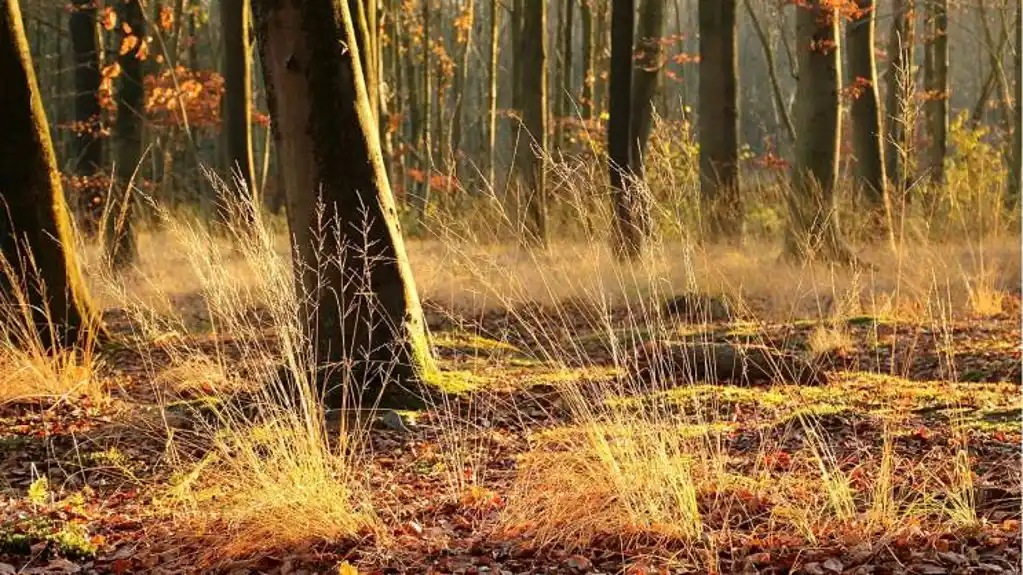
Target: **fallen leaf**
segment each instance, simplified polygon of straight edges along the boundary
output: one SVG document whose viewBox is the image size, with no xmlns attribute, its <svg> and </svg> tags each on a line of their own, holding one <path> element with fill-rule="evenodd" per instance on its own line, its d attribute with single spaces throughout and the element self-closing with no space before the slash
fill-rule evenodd
<svg viewBox="0 0 1023 575">
<path fill-rule="evenodd" d="M 835 573 L 840 573 L 844 570 L 844 566 L 842 562 L 835 558 L 829 558 L 824 562 L 822 566 L 824 570 L 829 571 Z"/>
</svg>

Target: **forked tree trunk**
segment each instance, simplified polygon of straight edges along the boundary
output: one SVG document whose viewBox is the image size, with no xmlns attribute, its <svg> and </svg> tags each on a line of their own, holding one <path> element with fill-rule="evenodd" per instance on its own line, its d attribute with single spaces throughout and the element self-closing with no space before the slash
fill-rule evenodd
<svg viewBox="0 0 1023 575">
<path fill-rule="evenodd" d="M 837 183 L 840 154 L 842 76 L 840 58 L 839 16 L 828 0 L 810 0 L 806 6 L 796 6 L 796 36 L 799 74 L 796 93 L 795 112 L 798 137 L 792 173 L 792 189 L 789 194 L 790 220 L 786 235 L 786 250 L 789 255 L 799 258 L 821 257 L 847 263 L 855 260 L 843 239 L 838 218 L 835 188 Z"/>
<path fill-rule="evenodd" d="M 520 67 L 523 133 L 519 151 L 516 156 L 523 184 L 520 192 L 521 206 L 524 218 L 523 240 L 529 245 L 536 247 L 546 247 L 547 238 L 546 221 L 546 179 L 543 167 L 543 156 L 547 150 L 547 26 L 547 9 L 545 0 L 524 0 L 522 39 L 522 48 L 517 55 L 521 57 Z"/>
<path fill-rule="evenodd" d="M 888 47 L 889 61 L 887 74 L 885 160 L 886 164 L 886 175 L 895 187 L 895 209 L 901 210 L 901 206 L 905 199 L 904 195 L 909 185 L 906 169 L 912 130 L 911 106 L 914 95 L 914 75 L 912 70 L 914 57 L 914 14 L 915 0 L 892 0 L 892 20 Z"/>
<path fill-rule="evenodd" d="M 224 56 L 224 127 L 226 134 L 228 157 L 232 174 L 239 174 L 247 194 L 254 197 L 258 190 L 254 167 L 251 131 L 252 88 L 249 32 L 250 20 L 250 0 L 221 0 L 220 6 Z"/>
<path fill-rule="evenodd" d="M 738 66 L 736 0 L 701 0 L 699 4 L 699 36 L 700 52 L 699 75 L 699 125 L 701 196 L 707 236 L 711 241 L 741 239 L 743 227 L 743 206 L 739 188 L 738 139 L 739 106 L 738 99 Z"/>
<path fill-rule="evenodd" d="M 948 42 L 948 0 L 934 0 L 928 3 L 927 17 L 929 41 L 927 47 L 930 66 L 925 66 L 925 87 L 928 93 L 925 108 L 928 130 L 929 144 L 927 158 L 930 180 L 933 185 L 945 185 L 945 170 L 944 163 L 947 147 L 948 115 L 948 97 L 949 93 L 948 74 L 949 57 Z"/>
<path fill-rule="evenodd" d="M 133 222 L 134 216 L 134 189 L 137 183 L 137 170 L 142 159 L 142 120 L 144 112 L 143 62 L 138 55 L 141 44 L 146 36 L 146 22 L 140 0 L 127 0 L 117 5 L 120 9 L 120 46 L 134 42 L 134 49 L 122 50 L 118 60 L 121 71 L 120 75 L 118 109 L 114 133 L 118 145 L 116 173 L 117 181 L 106 215 L 104 239 L 107 262 L 115 269 L 126 267 L 136 261 L 137 251 Z"/>
<path fill-rule="evenodd" d="M 846 29 L 848 73 L 848 80 L 853 96 L 850 112 L 857 178 L 860 189 L 868 201 L 872 217 L 872 228 L 877 230 L 879 237 L 886 236 L 890 240 L 891 230 L 890 209 L 883 153 L 883 141 L 884 135 L 877 83 L 877 76 L 874 52 L 874 34 L 876 14 L 875 0 L 856 0 L 859 17 L 848 23 Z"/>
<path fill-rule="evenodd" d="M 384 171 L 375 124 L 364 85 L 355 33 L 347 4 L 324 0 L 255 0 L 254 5 L 258 42 L 287 192 L 289 224 L 296 252 L 304 260 L 294 266 L 305 305 L 301 309 L 305 332 L 315 350 L 319 381 L 329 407 L 348 405 L 345 400 L 395 407 L 420 406 L 421 385 L 435 368 L 426 340 L 424 319 L 398 225 L 395 207 Z"/>
<path fill-rule="evenodd" d="M 100 110 L 99 93 L 101 81 L 100 68 L 100 54 L 97 46 L 96 7 L 93 0 L 74 0 L 69 20 L 69 26 L 75 66 L 74 80 L 75 92 L 75 126 L 72 151 L 74 175 L 87 177 L 101 173 L 103 161 L 103 140 L 100 136 Z M 104 190 L 90 187 L 80 190 L 81 194 L 75 199 L 82 223 L 82 229 L 88 237 L 95 235 L 102 212 Z"/>
<path fill-rule="evenodd" d="M 643 249 L 643 219 L 636 212 L 636 203 L 630 173 L 632 142 L 632 63 L 633 33 L 635 16 L 634 0 L 612 0 L 611 27 L 611 56 L 610 61 L 608 139 L 609 170 L 613 196 L 614 230 L 613 246 L 619 259 L 632 260 L 641 257 Z"/>
<path fill-rule="evenodd" d="M 0 275 L 0 297 L 6 305 L 18 306 L 18 313 L 30 317 L 42 344 L 49 347 L 74 344 L 93 327 L 98 328 L 97 317 L 90 307 L 86 288 L 78 267 L 73 249 L 74 244 L 54 152 L 39 90 L 33 69 L 18 0 L 7 0 L 0 12 L 0 106 L 5 115 L 4 126 L 0 134 L 0 249 L 6 269 Z M 33 341 L 17 341 L 21 345 L 31 345 Z"/>
</svg>

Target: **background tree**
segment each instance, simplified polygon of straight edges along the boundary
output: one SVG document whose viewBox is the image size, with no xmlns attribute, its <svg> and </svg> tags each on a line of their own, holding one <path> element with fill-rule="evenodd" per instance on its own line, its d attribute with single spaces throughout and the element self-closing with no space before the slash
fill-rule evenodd
<svg viewBox="0 0 1023 575">
<path fill-rule="evenodd" d="M 344 389 L 354 390 L 362 400 L 390 407 L 420 406 L 419 386 L 435 368 L 426 339 L 424 319 L 402 239 L 364 83 L 355 34 L 347 4 L 323 0 L 256 0 L 253 5 L 256 16 L 257 38 L 286 183 L 289 225 L 296 251 L 304 259 L 295 266 L 297 281 L 311 300 L 302 310 L 306 332 L 314 346 L 321 370 L 318 375 L 330 407 L 341 407 Z"/>
<path fill-rule="evenodd" d="M 1015 94 L 1014 117 L 1012 136 L 1013 151 L 1010 166 L 1007 198 L 1009 209 L 1018 210 L 1023 186 L 1023 9 L 1020 0 L 1016 0 L 1014 45 L 1015 59 L 1014 63 L 1015 73 Z"/>
<path fill-rule="evenodd" d="M 632 80 L 631 115 L 630 125 L 632 149 L 630 153 L 630 169 L 637 178 L 642 179 L 644 172 L 644 158 L 648 141 L 653 128 L 654 95 L 657 91 L 661 74 L 662 42 L 665 18 L 664 0 L 643 0 L 639 14 Z"/>
<path fill-rule="evenodd" d="M 878 90 L 874 46 L 876 7 L 874 0 L 856 0 L 856 7 L 851 20 L 846 27 L 846 53 L 848 65 L 848 84 L 851 97 L 850 116 L 858 187 L 869 203 L 869 208 L 874 217 L 873 223 L 881 234 L 891 234 L 889 202 L 883 150 L 884 132 Z"/>
<path fill-rule="evenodd" d="M 250 26 L 250 0 L 221 0 L 220 5 L 223 40 L 224 66 L 224 130 L 226 134 L 228 156 L 232 172 L 237 170 L 248 193 L 254 196 L 259 191 L 254 169 L 251 131 L 252 119 L 252 92 L 249 30 Z"/>
<path fill-rule="evenodd" d="M 886 175 L 896 188 L 898 203 L 902 204 L 904 192 L 908 187 L 906 168 L 910 139 L 913 129 L 910 109 L 914 95 L 914 42 L 915 0 L 892 0 L 891 26 L 887 51 L 889 56 L 886 80 L 887 84 L 885 129 L 886 127 L 885 149 Z"/>
<path fill-rule="evenodd" d="M 103 146 L 100 98 L 100 53 L 97 45 L 96 8 L 94 0 L 74 0 L 69 19 L 69 26 L 74 60 L 74 136 L 72 150 L 72 170 L 75 175 L 84 178 L 92 178 L 104 172 L 103 161 Z M 96 179 L 94 185 L 84 185 L 77 199 L 79 212 L 82 216 L 83 230 L 89 237 L 95 234 L 102 210 L 104 189 L 99 183 L 103 180 Z"/>
<path fill-rule="evenodd" d="M 927 165 L 931 182 L 939 186 L 945 184 L 945 169 L 944 162 L 947 149 L 949 83 L 948 78 L 949 55 L 948 44 L 948 0 L 932 0 L 926 3 L 927 8 L 926 17 L 928 37 L 926 47 L 924 74 L 924 85 L 926 92 L 926 103 L 925 108 L 928 140 Z"/>
<path fill-rule="evenodd" d="M 142 137 L 142 116 L 144 112 L 143 60 L 146 52 L 146 22 L 140 0 L 126 0 L 118 5 L 120 9 L 120 36 L 118 61 L 120 72 L 119 95 L 117 117 L 114 134 L 117 141 L 117 164 L 116 169 L 117 185 L 106 216 L 104 243 L 108 262 L 115 268 L 122 268 L 132 263 L 138 255 L 133 224 L 134 187 L 136 183 L 137 168 L 142 159 L 143 144 Z"/>
<path fill-rule="evenodd" d="M 635 259 L 641 255 L 643 249 L 642 222 L 635 210 L 636 205 L 630 180 L 631 176 L 629 172 L 632 143 L 631 119 L 633 31 L 635 19 L 634 0 L 611 0 L 611 56 L 610 61 L 608 139 L 609 168 L 616 227 L 614 245 L 619 257 L 626 259 Z"/>
<path fill-rule="evenodd" d="M 547 201 L 546 194 L 546 178 L 543 168 L 543 158 L 547 149 L 547 25 L 547 9 L 545 0 L 524 0 L 523 37 L 520 68 L 521 78 L 522 121 L 524 130 L 523 141 L 532 144 L 518 151 L 517 158 L 523 183 L 520 193 L 525 220 L 524 231 L 526 242 L 536 246 L 546 246 L 547 239 L 546 220 Z"/>
<path fill-rule="evenodd" d="M 701 193 L 706 229 L 711 239 L 736 239 L 742 236 L 743 209 L 739 186 L 739 164 L 738 130 L 739 126 L 737 33 L 735 0 L 701 0 L 699 6 L 699 48 L 700 52 L 699 77 L 699 130 Z"/>
<path fill-rule="evenodd" d="M 789 194 L 790 218 L 786 236 L 786 252 L 797 257 L 820 257 L 849 263 L 855 259 L 844 241 L 839 223 L 835 190 L 839 172 L 839 141 L 841 133 L 841 68 L 839 34 L 839 14 L 828 0 L 809 0 L 805 5 L 796 6 L 796 46 L 799 72 L 795 106 L 796 125 L 798 134 L 792 171 L 792 189 Z"/>
<path fill-rule="evenodd" d="M 9 269 L 0 275 L 0 293 L 7 304 L 21 304 L 12 290 L 24 290 L 20 295 L 28 305 L 42 343 L 47 346 L 72 345 L 89 329 L 95 326 L 96 317 L 90 306 L 86 289 L 72 248 L 74 244 L 49 129 L 31 60 L 18 0 L 7 0 L 0 12 L 0 105 L 5 112 L 4 127 L 0 134 L 0 253 Z"/>
</svg>

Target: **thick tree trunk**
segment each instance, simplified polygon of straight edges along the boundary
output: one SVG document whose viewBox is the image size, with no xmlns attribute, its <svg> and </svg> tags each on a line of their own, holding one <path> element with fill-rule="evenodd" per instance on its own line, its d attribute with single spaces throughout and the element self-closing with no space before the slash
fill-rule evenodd
<svg viewBox="0 0 1023 575">
<path fill-rule="evenodd" d="M 929 144 L 927 158 L 927 163 L 931 183 L 938 186 L 945 184 L 945 170 L 944 163 L 947 147 L 949 85 L 948 80 L 949 51 L 948 46 L 948 0 L 935 0 L 928 3 L 927 24 L 930 38 L 927 48 L 930 66 L 925 66 L 925 87 L 928 93 L 925 108 L 928 130 Z"/>
<path fill-rule="evenodd" d="M 100 68 L 100 55 L 97 45 L 96 8 L 93 0 L 74 0 L 69 20 L 69 26 L 75 66 L 74 80 L 75 92 L 75 127 L 72 151 L 73 163 L 73 173 L 78 176 L 87 177 L 102 173 L 103 157 L 103 140 L 100 136 L 101 113 L 99 95 L 101 81 Z M 76 202 L 84 233 L 88 236 L 96 235 L 103 208 L 103 195 L 106 190 L 98 187 L 82 188 Z"/>
<path fill-rule="evenodd" d="M 490 48 L 488 67 L 487 120 L 487 184 L 496 189 L 496 166 L 497 162 L 496 149 L 497 123 L 497 99 L 498 87 L 499 39 L 500 7 L 497 0 L 490 0 L 490 36 L 489 40 Z"/>
<path fill-rule="evenodd" d="M 592 5 L 595 0 L 580 0 L 581 34 L 583 70 L 582 79 L 581 113 L 584 120 L 589 120 L 593 118 L 594 102 L 594 60 L 595 56 L 593 27 L 594 15 Z"/>
<path fill-rule="evenodd" d="M 251 127 L 252 89 L 249 30 L 250 24 L 250 0 L 220 0 L 224 58 L 224 128 L 226 134 L 228 157 L 232 174 L 239 174 L 246 193 L 254 199 L 258 190 L 254 167 Z M 254 205 L 260 205 L 259 201 L 254 201 Z"/>
<path fill-rule="evenodd" d="M 637 212 L 630 171 L 632 146 L 632 56 L 635 13 L 634 0 L 612 0 L 611 29 L 611 54 L 609 88 L 608 150 L 610 179 L 612 188 L 615 226 L 613 245 L 619 258 L 630 260 L 640 258 L 643 250 L 643 219 Z"/>
<path fill-rule="evenodd" d="M 90 308 L 86 289 L 78 267 L 73 249 L 74 244 L 49 129 L 31 60 L 18 0 L 7 0 L 0 12 L 0 106 L 5 115 L 4 126 L 0 134 L 0 247 L 5 269 L 0 275 L 0 297 L 6 305 L 18 306 L 18 311 L 9 312 L 31 318 L 41 343 L 46 346 L 73 345 L 91 328 L 98 327 L 97 318 Z M 24 341 L 17 344 L 32 345 L 33 341 Z"/>
<path fill-rule="evenodd" d="M 883 141 L 884 135 L 877 83 L 877 76 L 874 52 L 874 34 L 876 15 L 875 0 L 856 0 L 859 17 L 848 23 L 846 28 L 848 75 L 848 80 L 854 98 L 851 105 L 850 115 L 858 184 L 861 191 L 868 200 L 874 221 L 872 227 L 882 235 L 890 235 L 892 230 L 890 218 L 891 214 L 883 154 Z"/>
<path fill-rule="evenodd" d="M 905 193 L 909 185 L 906 169 L 908 161 L 907 155 L 913 129 L 910 109 L 914 95 L 914 75 L 912 70 L 914 57 L 914 10 L 915 0 L 892 0 L 892 21 L 888 46 L 889 61 L 887 75 L 885 159 L 887 176 L 896 188 L 895 196 L 897 205 L 901 205 L 905 199 Z"/>
<path fill-rule="evenodd" d="M 146 22 L 140 0 L 128 0 L 118 5 L 120 9 L 120 45 L 135 43 L 135 47 L 119 55 L 120 75 L 118 109 L 114 133 L 118 144 L 116 173 L 117 181 L 110 207 L 106 214 L 104 241 L 107 261 L 113 268 L 123 268 L 133 263 L 137 255 L 133 219 L 134 192 L 139 164 L 142 160 L 142 121 L 144 110 L 143 61 L 138 57 L 139 49 L 146 36 Z"/>
<path fill-rule="evenodd" d="M 736 0 L 701 0 L 699 6 L 699 36 L 700 52 L 699 75 L 699 128 L 701 191 L 706 233 L 709 240 L 740 240 L 743 232 L 743 208 L 739 185 L 738 140 L 739 107 L 738 98 L 738 65 Z"/>
<path fill-rule="evenodd" d="M 398 225 L 396 211 L 385 174 L 376 128 L 364 84 L 355 33 L 347 4 L 323 0 L 255 0 L 258 42 L 287 192 L 289 224 L 296 251 L 305 260 L 294 266 L 306 305 L 301 308 L 306 334 L 315 349 L 319 380 L 329 407 L 348 405 L 345 400 L 395 407 L 420 406 L 421 385 L 435 368 L 427 343 L 423 315 Z"/>
<path fill-rule="evenodd" d="M 520 69 L 523 129 L 522 142 L 532 144 L 521 148 L 517 154 L 520 174 L 524 182 L 520 191 L 521 203 L 520 209 L 524 212 L 524 242 L 536 247 L 546 247 L 547 240 L 546 219 L 546 179 L 543 167 L 543 158 L 547 150 L 547 99 L 548 95 L 547 80 L 547 9 L 545 0 L 524 0 L 524 12 Z"/>
<path fill-rule="evenodd" d="M 653 98 L 657 90 L 661 74 L 662 39 L 664 27 L 665 7 L 665 0 L 643 0 L 640 12 L 637 33 L 632 80 L 630 135 L 630 143 L 632 147 L 630 154 L 630 169 L 638 179 L 643 179 L 646 149 L 653 125 Z M 647 224 L 643 224 L 644 234 L 648 232 Z M 640 213 L 647 213 L 649 209 L 641 209 Z"/>
<path fill-rule="evenodd" d="M 797 6 L 796 35 L 799 75 L 797 85 L 795 109 L 798 138 L 792 173 L 792 189 L 787 197 L 790 203 L 790 220 L 786 235 L 786 250 L 789 255 L 802 258 L 821 257 L 851 264 L 855 259 L 843 240 L 838 218 L 835 188 L 837 183 L 840 154 L 842 75 L 840 57 L 839 16 L 826 0 L 810 0 L 806 6 Z"/>
</svg>

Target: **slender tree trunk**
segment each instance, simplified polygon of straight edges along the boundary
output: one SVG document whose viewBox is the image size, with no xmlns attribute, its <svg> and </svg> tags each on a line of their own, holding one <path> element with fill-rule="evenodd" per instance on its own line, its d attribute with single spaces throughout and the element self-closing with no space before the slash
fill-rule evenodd
<svg viewBox="0 0 1023 575">
<path fill-rule="evenodd" d="M 517 113 L 521 113 L 522 107 L 522 90 L 521 86 L 522 78 L 522 29 L 524 6 L 525 0 L 512 0 L 511 19 L 510 25 L 511 31 L 511 42 L 513 51 L 512 64 L 512 109 Z"/>
<path fill-rule="evenodd" d="M 658 87 L 661 75 L 662 39 L 664 32 L 665 0 L 643 0 L 640 12 L 633 61 L 630 132 L 630 143 L 632 147 L 630 154 L 630 168 L 636 178 L 641 180 L 644 176 L 645 154 L 653 126 L 653 99 Z M 649 233 L 648 222 L 642 224 L 644 234 Z M 649 209 L 640 208 L 640 214 L 648 213 Z M 637 196 L 636 200 L 642 202 L 643 198 Z"/>
<path fill-rule="evenodd" d="M 611 27 L 611 59 L 610 63 L 608 139 L 609 168 L 615 219 L 614 248 L 619 258 L 629 260 L 641 258 L 643 248 L 643 221 L 636 212 L 636 202 L 633 197 L 634 187 L 631 183 L 630 162 L 632 147 L 632 56 L 635 13 L 634 0 L 612 0 Z"/>
<path fill-rule="evenodd" d="M 547 21 L 547 9 L 545 0 L 524 0 L 521 59 L 520 70 L 522 82 L 521 92 L 523 128 L 523 142 L 532 144 L 518 151 L 517 158 L 523 183 L 521 194 L 525 219 L 524 240 L 528 245 L 545 248 L 547 243 L 546 216 L 546 179 L 543 167 L 543 157 L 547 152 Z"/>
<path fill-rule="evenodd" d="M 777 67 L 771 41 L 761 23 L 756 11 L 749 0 L 744 0 L 744 5 L 749 16 L 765 57 L 765 61 L 775 103 L 775 108 L 778 112 L 787 136 L 790 142 L 795 142 L 797 136 L 781 87 L 777 72 Z"/>
<path fill-rule="evenodd" d="M 582 49 L 583 75 L 581 105 L 581 111 L 584 121 L 593 119 L 594 101 L 594 59 L 595 55 L 593 27 L 594 13 L 592 7 L 594 0 L 580 0 L 581 36 Z"/>
<path fill-rule="evenodd" d="M 92 328 L 99 328 L 98 317 L 92 310 L 73 250 L 74 243 L 47 121 L 31 60 L 18 0 L 8 0 L 0 10 L 0 105 L 4 112 L 4 126 L 0 135 L 0 249 L 6 270 L 0 276 L 0 297 L 6 306 L 18 306 L 14 312 L 32 320 L 36 328 L 37 341 L 48 347 L 74 344 Z M 33 345 L 32 340 L 15 342 L 20 345 Z"/>
<path fill-rule="evenodd" d="M 379 87 L 377 74 L 378 70 L 375 59 L 376 51 L 373 34 L 376 11 L 376 0 L 348 0 L 348 6 L 356 36 L 356 41 L 361 48 L 360 52 L 361 64 L 368 95 L 370 108 L 374 118 L 379 119 Z"/>
<path fill-rule="evenodd" d="M 250 5 L 248 0 L 220 0 L 224 58 L 224 126 L 231 172 L 240 176 L 246 194 L 253 198 L 254 205 L 261 205 L 255 198 L 258 189 L 253 160 L 251 125 L 252 92 L 249 30 L 250 26 Z"/>
<path fill-rule="evenodd" d="M 595 61 L 593 70 L 594 86 L 593 85 L 594 99 L 593 117 L 601 118 L 607 112 L 608 100 L 608 93 L 610 81 L 610 63 L 608 46 L 610 35 L 608 16 L 608 5 L 614 0 L 594 0 L 594 9 L 597 13 L 595 27 Z M 608 70 L 607 75 L 603 74 L 602 70 Z"/>
<path fill-rule="evenodd" d="M 97 46 L 96 8 L 93 0 L 75 0 L 69 20 L 69 26 L 75 65 L 74 84 L 75 127 L 72 151 L 74 175 L 87 177 L 101 173 L 103 162 L 103 140 L 100 136 L 101 124 L 99 94 L 101 81 L 100 68 L 100 55 Z M 82 222 L 82 228 L 87 236 L 95 236 L 102 211 L 104 190 L 96 186 L 81 189 L 76 203 Z"/>
<path fill-rule="evenodd" d="M 497 123 L 497 107 L 499 50 L 500 8 L 497 0 L 490 0 L 490 48 L 488 68 L 488 75 L 489 81 L 487 99 L 488 112 L 487 147 L 488 158 L 487 163 L 487 183 L 496 189 L 496 166 L 497 162 L 496 149 Z"/>
<path fill-rule="evenodd" d="M 799 73 L 795 107 L 798 138 L 792 174 L 792 189 L 788 197 L 790 204 L 790 220 L 786 236 L 786 252 L 792 256 L 806 258 L 819 256 L 836 261 L 850 263 L 856 260 L 843 240 L 838 218 L 835 188 L 837 183 L 840 154 L 842 73 L 840 56 L 839 15 L 827 0 L 810 0 L 806 6 L 797 6 L 796 35 Z"/>
<path fill-rule="evenodd" d="M 883 141 L 884 135 L 877 83 L 877 76 L 874 52 L 874 34 L 876 14 L 875 0 L 856 0 L 859 17 L 847 24 L 846 30 L 848 74 L 848 81 L 854 96 L 850 112 L 857 176 L 859 187 L 868 200 L 877 231 L 891 239 L 891 214 L 883 153 Z"/>
<path fill-rule="evenodd" d="M 887 176 L 896 187 L 896 197 L 900 205 L 905 199 L 905 192 L 908 188 L 906 168 L 912 130 L 912 121 L 910 108 L 914 94 L 914 75 L 912 70 L 914 58 L 914 38 L 915 0 L 892 0 L 892 21 L 888 46 L 889 61 L 887 75 L 885 159 Z"/>
<path fill-rule="evenodd" d="M 700 0 L 699 7 L 700 56 L 699 71 L 699 127 L 701 192 L 707 237 L 711 240 L 740 240 L 743 232 L 743 206 L 739 186 L 738 125 L 739 120 L 736 0 Z"/>
<path fill-rule="evenodd" d="M 431 13 L 430 0 L 422 0 L 423 27 L 424 31 L 423 40 L 423 108 L 424 112 L 423 125 L 423 143 L 422 150 L 425 160 L 422 172 L 423 181 L 419 187 L 419 192 L 416 202 L 417 221 L 420 227 L 425 226 L 428 209 L 432 194 L 433 158 L 433 117 L 434 85 L 431 53 L 432 49 L 431 40 Z"/>
<path fill-rule="evenodd" d="M 561 51 L 562 60 L 560 80 L 558 88 L 557 105 L 559 109 L 556 113 L 555 140 L 555 148 L 560 148 L 563 144 L 565 123 L 575 115 L 574 107 L 572 74 L 573 68 L 573 52 L 572 48 L 574 11 L 574 0 L 564 0 L 562 6 L 561 21 L 561 38 L 562 42 Z"/>
<path fill-rule="evenodd" d="M 468 19 L 462 44 L 462 52 L 459 58 L 459 67 L 455 75 L 454 92 L 455 106 L 449 131 L 449 143 L 448 157 L 451 165 L 447 167 L 449 173 L 457 175 L 457 156 L 461 147 L 463 124 L 464 103 L 469 74 L 470 48 L 472 44 L 472 32 L 475 16 L 475 0 L 467 0 L 466 8 Z"/>
<path fill-rule="evenodd" d="M 347 400 L 391 407 L 421 407 L 420 386 L 435 368 L 426 340 L 426 327 L 396 217 L 360 63 L 355 31 L 347 4 L 323 0 L 255 0 L 257 36 L 286 186 L 290 231 L 303 262 L 295 266 L 298 282 L 309 303 L 301 308 L 306 335 L 315 349 L 319 381 L 329 407 L 345 407 Z"/>
<path fill-rule="evenodd" d="M 1010 164 L 1008 188 L 1006 197 L 1009 209 L 1018 212 L 1019 208 L 1021 191 L 1023 187 L 1023 11 L 1020 0 L 1016 0 L 1015 19 L 1014 49 L 1015 57 L 1015 93 L 1013 130 L 1011 134 L 1012 140 L 1012 158 Z"/>
<path fill-rule="evenodd" d="M 142 120 L 144 109 L 143 62 L 138 56 L 138 48 L 123 52 L 119 57 L 120 70 L 119 101 L 115 131 L 118 147 L 116 172 L 117 182 L 106 217 L 104 241 L 108 263 L 115 268 L 122 268 L 134 263 L 137 253 L 133 224 L 134 189 L 137 183 L 137 170 L 142 158 Z M 139 47 L 146 36 L 146 23 L 140 0 L 127 0 L 119 4 L 121 45 L 133 42 Z"/>
<path fill-rule="evenodd" d="M 928 26 L 929 42 L 927 47 L 930 66 L 925 66 L 925 86 L 927 93 L 926 112 L 929 138 L 928 161 L 929 174 L 931 183 L 939 186 L 945 184 L 945 172 L 944 161 L 947 149 L 948 113 L 948 98 L 949 94 L 948 73 L 949 58 L 948 39 L 948 0 L 934 0 L 927 3 L 928 9 L 927 20 Z"/>
</svg>

